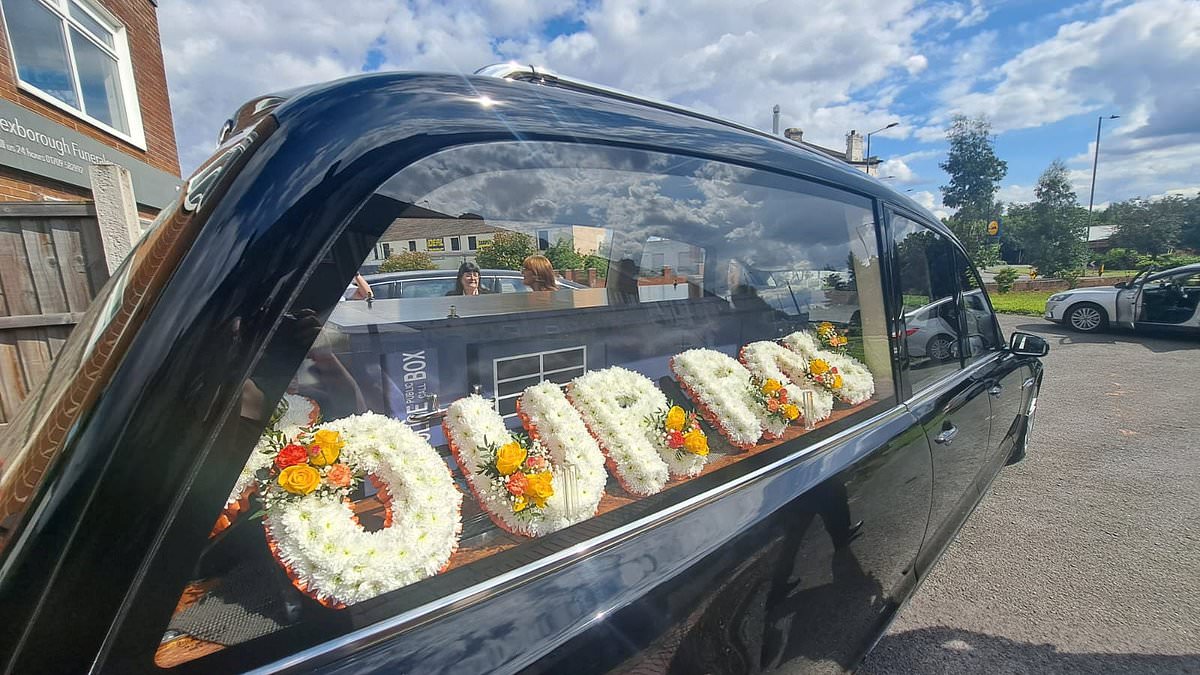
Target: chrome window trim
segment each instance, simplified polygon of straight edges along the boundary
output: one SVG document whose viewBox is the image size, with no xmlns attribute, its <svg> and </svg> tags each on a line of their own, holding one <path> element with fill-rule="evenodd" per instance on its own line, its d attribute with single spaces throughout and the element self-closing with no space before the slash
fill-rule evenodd
<svg viewBox="0 0 1200 675">
<path fill-rule="evenodd" d="M 676 517 L 717 499 L 757 479 L 824 449 L 838 444 L 850 437 L 897 416 L 910 414 L 906 405 L 898 403 L 892 407 L 816 443 L 707 491 L 658 511 L 532 562 L 446 596 L 264 665 L 247 672 L 253 674 L 278 672 L 301 666 L 310 660 L 326 656 L 360 643 L 370 643 L 382 638 L 384 634 L 399 631 L 435 612 L 463 607 L 486 600 L 497 588 L 505 587 L 526 577 L 536 576 L 541 571 L 560 566 L 601 546 L 619 541 L 638 531 L 662 525 Z"/>
</svg>

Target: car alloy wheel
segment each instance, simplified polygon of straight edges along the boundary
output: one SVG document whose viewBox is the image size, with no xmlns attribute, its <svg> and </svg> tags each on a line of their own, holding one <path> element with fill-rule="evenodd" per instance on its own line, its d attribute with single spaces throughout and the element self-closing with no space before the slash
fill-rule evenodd
<svg viewBox="0 0 1200 675">
<path fill-rule="evenodd" d="M 956 358 L 957 354 L 956 341 L 951 338 L 944 335 L 938 335 L 931 339 L 927 347 L 927 353 L 931 358 L 939 361 L 943 361 Z"/>
<path fill-rule="evenodd" d="M 1083 332 L 1093 332 L 1099 329 L 1103 322 L 1103 317 L 1099 309 L 1093 306 L 1087 305 L 1073 307 L 1068 318 L 1071 325 L 1074 329 Z"/>
</svg>

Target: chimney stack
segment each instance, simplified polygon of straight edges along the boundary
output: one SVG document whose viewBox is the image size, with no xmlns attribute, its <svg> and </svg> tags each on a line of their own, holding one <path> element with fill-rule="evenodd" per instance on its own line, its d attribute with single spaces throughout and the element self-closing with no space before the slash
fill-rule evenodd
<svg viewBox="0 0 1200 675">
<path fill-rule="evenodd" d="M 803 129 L 792 127 L 784 130 L 784 136 L 789 139 L 796 142 L 803 142 Z"/>
<path fill-rule="evenodd" d="M 851 162 L 862 162 L 864 158 L 863 153 L 863 136 L 859 135 L 856 130 L 851 130 L 846 137 L 846 161 Z"/>
</svg>

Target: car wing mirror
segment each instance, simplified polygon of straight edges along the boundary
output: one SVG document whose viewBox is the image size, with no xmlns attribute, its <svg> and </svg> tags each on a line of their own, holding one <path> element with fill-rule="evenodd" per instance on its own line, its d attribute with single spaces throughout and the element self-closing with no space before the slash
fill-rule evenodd
<svg viewBox="0 0 1200 675">
<path fill-rule="evenodd" d="M 1013 333 L 1010 338 L 1009 349 L 1012 353 L 1019 355 L 1040 357 L 1048 354 L 1049 350 L 1049 343 L 1042 337 L 1035 335 L 1018 331 Z"/>
</svg>

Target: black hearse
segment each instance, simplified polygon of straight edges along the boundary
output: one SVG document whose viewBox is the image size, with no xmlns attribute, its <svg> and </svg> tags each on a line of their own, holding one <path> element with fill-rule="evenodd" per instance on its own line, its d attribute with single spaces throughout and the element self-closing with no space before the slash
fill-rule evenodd
<svg viewBox="0 0 1200 675">
<path fill-rule="evenodd" d="M 526 68 L 492 67 L 472 77 L 393 73 L 361 76 L 249 103 L 222 131 L 222 143 L 107 284 L 57 358 L 52 374 L 9 427 L 0 447 L 0 669 L 7 673 L 308 671 L 347 672 L 745 672 L 853 668 L 916 588 L 1004 464 L 1023 457 L 1041 380 L 1042 339 L 1016 332 L 1006 344 L 990 309 L 963 310 L 965 292 L 987 299 L 960 245 L 930 212 L 873 179 L 791 142 L 704 115 Z M 817 328 L 846 342 L 836 362 L 864 396 L 837 399 L 821 413 L 804 393 L 805 419 L 753 443 L 729 443 L 715 402 L 696 425 L 709 444 L 687 445 L 704 467 L 641 496 L 616 479 L 617 445 L 605 445 L 609 475 L 589 516 L 533 539 L 497 526 L 456 450 L 447 449 L 448 408 L 477 394 L 510 430 L 522 427 L 515 399 L 541 381 L 563 384 L 569 396 L 582 374 L 618 367 L 686 407 L 706 403 L 678 375 L 674 357 L 697 348 L 715 362 L 743 355 L 748 344 L 812 345 Z M 442 531 L 448 559 L 412 579 L 393 579 L 349 603 L 320 595 L 352 572 L 327 559 L 301 584 L 291 551 L 264 529 L 265 498 L 246 484 L 270 491 L 288 468 L 334 483 L 333 465 L 316 440 L 291 461 L 285 448 L 262 466 L 253 465 L 288 399 L 329 422 L 370 411 L 403 431 L 375 441 L 416 447 L 405 428 L 416 429 L 447 476 L 436 498 L 461 507 L 455 527 Z M 390 224 L 432 211 L 454 219 L 465 214 L 535 243 L 564 239 L 602 265 L 589 287 L 467 297 L 342 301 L 343 291 Z M 404 517 L 424 506 L 401 490 L 366 481 L 349 496 L 361 534 L 403 523 L 412 545 L 433 531 Z M 939 358 L 907 346 L 905 316 L 936 301 L 950 306 L 942 319 L 958 344 Z M 352 571 L 375 581 L 413 547 Z M 800 351 L 810 371 L 824 352 Z M 293 479 L 288 495 L 315 489 Z"/>
</svg>

